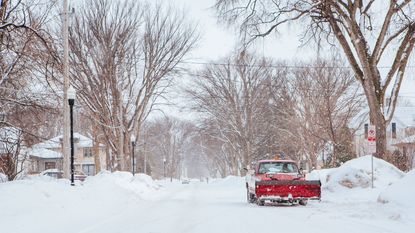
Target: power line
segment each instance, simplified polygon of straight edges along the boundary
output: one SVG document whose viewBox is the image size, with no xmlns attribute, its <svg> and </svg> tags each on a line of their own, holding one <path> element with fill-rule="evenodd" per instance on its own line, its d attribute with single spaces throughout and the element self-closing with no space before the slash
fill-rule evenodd
<svg viewBox="0 0 415 233">
<path fill-rule="evenodd" d="M 223 63 L 225 62 L 202 61 L 188 60 L 181 60 L 183 61 L 178 61 L 177 64 L 203 65 L 224 66 L 242 67 L 273 68 L 277 68 L 298 69 L 311 68 L 332 69 L 336 68 L 343 69 L 354 69 L 350 66 L 330 66 L 302 65 L 298 65 L 276 64 L 259 65 L 253 64 L 238 64 L 229 62 Z M 388 69 L 393 68 L 390 66 L 377 66 L 378 69 Z M 138 61 L 144 61 L 147 59 L 143 58 L 132 58 L 133 60 Z M 406 68 L 415 68 L 415 65 L 407 65 Z M 166 61 L 168 60 L 160 60 L 160 62 Z M 359 68 L 365 68 L 363 65 L 363 67 L 359 66 Z M 256 60 L 261 62 L 261 59 Z"/>
<path fill-rule="evenodd" d="M 336 69 L 334 68 L 343 69 L 354 69 L 350 66 L 325 66 L 303 65 L 294 65 L 278 64 L 260 65 L 244 64 L 228 63 L 214 62 L 210 62 L 194 61 L 188 60 L 190 61 L 183 61 L 177 62 L 183 64 L 204 65 L 225 66 L 243 67 L 270 68 L 277 68 L 298 69 L 310 68 L 331 69 Z M 390 66 L 377 66 L 378 69 L 388 69 L 393 68 Z M 406 68 L 415 68 L 415 65 L 407 65 Z M 140 58 L 140 60 L 145 60 L 142 58 Z M 359 67 L 362 68 L 366 68 L 364 67 Z"/>
</svg>

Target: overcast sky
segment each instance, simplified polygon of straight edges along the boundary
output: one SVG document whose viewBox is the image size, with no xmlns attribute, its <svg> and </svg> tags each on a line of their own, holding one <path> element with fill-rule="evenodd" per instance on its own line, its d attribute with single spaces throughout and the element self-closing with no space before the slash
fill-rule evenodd
<svg viewBox="0 0 415 233">
<path fill-rule="evenodd" d="M 237 48 L 238 42 L 238 34 L 236 29 L 223 24 L 218 24 L 215 11 L 213 7 L 215 0 L 162 0 L 162 2 L 173 4 L 175 7 L 182 8 L 188 13 L 189 19 L 198 23 L 198 27 L 202 37 L 197 47 L 186 60 L 200 62 L 207 62 L 216 60 L 224 57 L 228 55 Z M 300 60 L 308 60 L 316 57 L 317 50 L 311 46 L 301 47 L 299 28 L 299 24 L 291 24 L 282 29 L 278 35 L 271 35 L 263 39 L 258 40 L 256 48 L 256 53 L 279 60 L 286 60 L 292 62 Z M 400 94 L 415 103 L 415 64 L 413 56 L 407 69 L 407 77 L 402 86 Z M 193 119 L 192 115 L 186 114 L 179 109 L 173 107 L 168 107 L 167 110 L 170 114 L 181 117 Z M 174 105 L 183 106 L 183 99 L 179 98 L 174 101 Z M 180 95 L 180 91 L 175 91 L 170 94 L 173 96 Z M 200 68 L 200 65 L 192 65 L 195 69 Z M 331 47 L 327 46 L 325 52 L 330 51 Z"/>
<path fill-rule="evenodd" d="M 189 15 L 189 19 L 193 20 L 199 24 L 199 29 L 202 36 L 199 46 L 192 54 L 192 59 L 205 61 L 208 60 L 215 60 L 230 54 L 237 46 L 238 40 L 238 34 L 236 29 L 223 24 L 218 24 L 213 5 L 215 4 L 215 0 L 164 0 L 164 2 L 169 2 L 180 8 L 184 8 Z M 261 55 L 270 56 L 279 59 L 284 59 L 291 60 L 311 57 L 313 50 L 306 48 L 300 48 L 299 37 L 296 29 L 294 25 L 290 25 L 286 31 L 278 35 L 278 38 L 273 36 L 268 37 L 263 40 L 259 39 L 257 42 L 257 52 Z"/>
</svg>

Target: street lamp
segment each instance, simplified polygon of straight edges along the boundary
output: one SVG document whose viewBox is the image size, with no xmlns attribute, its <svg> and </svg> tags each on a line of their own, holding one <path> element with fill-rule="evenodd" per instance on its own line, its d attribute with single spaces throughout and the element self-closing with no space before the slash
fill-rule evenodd
<svg viewBox="0 0 415 233">
<path fill-rule="evenodd" d="M 135 143 L 136 139 L 134 135 L 131 135 L 131 138 L 130 138 L 132 146 L 132 171 L 134 177 L 135 175 L 135 156 L 134 158 Z"/>
<path fill-rule="evenodd" d="M 70 166 L 71 178 L 71 186 L 74 186 L 74 146 L 73 127 L 73 108 L 75 100 L 76 95 L 76 91 L 71 85 L 68 89 L 67 93 L 69 105 L 70 107 L 70 136 L 71 156 Z"/>
</svg>

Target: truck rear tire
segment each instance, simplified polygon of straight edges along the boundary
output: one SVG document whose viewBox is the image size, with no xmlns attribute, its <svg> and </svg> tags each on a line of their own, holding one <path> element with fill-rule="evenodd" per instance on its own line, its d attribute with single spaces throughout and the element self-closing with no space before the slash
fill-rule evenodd
<svg viewBox="0 0 415 233">
<path fill-rule="evenodd" d="M 300 200 L 299 203 L 301 205 L 306 206 L 308 202 L 308 200 Z"/>
<path fill-rule="evenodd" d="M 265 202 L 266 201 L 261 200 L 257 200 L 257 205 L 262 206 L 264 206 Z"/>
</svg>

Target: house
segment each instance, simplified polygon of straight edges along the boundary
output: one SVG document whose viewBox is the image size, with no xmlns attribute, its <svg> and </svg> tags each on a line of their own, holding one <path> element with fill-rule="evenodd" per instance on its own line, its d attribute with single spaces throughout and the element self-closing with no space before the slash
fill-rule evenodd
<svg viewBox="0 0 415 233">
<path fill-rule="evenodd" d="M 33 147 L 27 151 L 28 155 L 30 159 L 30 164 L 28 170 L 29 170 L 29 174 L 37 174 L 46 170 L 51 169 L 57 169 L 62 170 L 63 166 L 63 158 L 61 153 L 49 149 L 37 147 Z"/>
<path fill-rule="evenodd" d="M 408 158 L 408 162 L 409 168 L 415 168 L 415 134 L 402 139 L 401 140 L 394 144 L 402 154 Z"/>
<path fill-rule="evenodd" d="M 399 149 L 398 143 L 415 133 L 415 107 L 409 106 L 397 106 L 393 117 L 390 123 L 387 127 L 387 151 L 393 152 Z M 358 157 L 363 156 L 369 154 L 369 149 L 367 139 L 367 135 L 368 131 L 369 121 L 365 120 L 355 132 L 355 137 L 354 142 L 355 144 L 356 154 Z"/>
<path fill-rule="evenodd" d="M 32 146 L 29 152 L 31 164 L 29 168 L 30 173 L 39 173 L 48 169 L 62 169 L 63 165 L 62 146 L 62 135 L 61 135 Z M 74 163 L 75 171 L 81 171 L 88 175 L 95 175 L 95 159 L 93 153 L 93 140 L 85 136 L 78 133 L 74 133 Z M 98 155 L 100 159 L 101 169 L 103 169 L 106 162 L 105 149 L 104 145 L 100 144 L 98 150 Z"/>
</svg>

